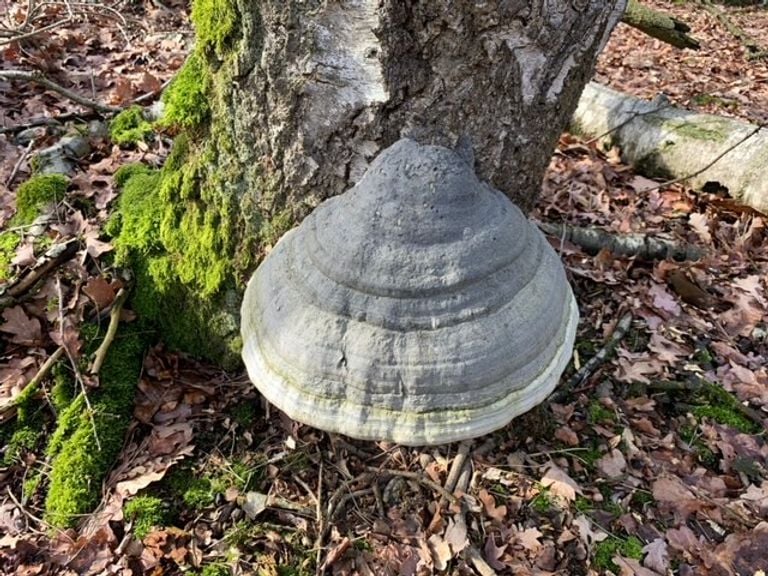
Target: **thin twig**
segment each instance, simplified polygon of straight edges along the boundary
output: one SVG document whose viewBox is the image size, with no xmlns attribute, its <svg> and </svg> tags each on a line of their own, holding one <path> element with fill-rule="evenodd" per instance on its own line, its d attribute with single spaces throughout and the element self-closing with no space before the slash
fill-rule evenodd
<svg viewBox="0 0 768 576">
<path fill-rule="evenodd" d="M 110 322 L 106 333 L 102 341 L 95 354 L 94 360 L 89 372 L 95 376 L 99 373 L 105 360 L 109 349 L 117 333 L 122 309 L 127 296 L 127 292 L 125 288 L 120 288 L 112 304 L 110 315 Z"/>
<path fill-rule="evenodd" d="M 34 138 L 32 138 L 23 153 L 15 164 L 13 169 L 11 173 L 6 182 L 6 187 L 10 188 L 21 166 L 21 165 L 30 153 L 36 141 Z"/>
<path fill-rule="evenodd" d="M 6 39 L 0 41 L 0 46 L 27 39 L 37 35 L 54 29 L 69 23 L 72 22 L 72 18 L 66 18 L 55 22 L 51 24 L 38 29 L 12 36 Z"/>
<path fill-rule="evenodd" d="M 396 476 L 413 480 L 424 486 L 429 488 L 436 492 L 448 500 L 453 504 L 459 504 L 459 499 L 442 486 L 430 480 L 420 473 L 380 468 L 370 466 L 366 466 L 366 470 L 387 476 Z"/>
<path fill-rule="evenodd" d="M 606 361 L 619 342 L 623 339 L 630 327 L 633 319 L 632 312 L 626 312 L 619 320 L 613 332 L 604 346 L 579 370 L 574 374 L 562 388 L 550 396 L 550 401 L 559 401 L 566 397 L 569 392 L 580 385 L 593 374 L 596 369 Z"/>
<path fill-rule="evenodd" d="M 8 80 L 17 80 L 35 82 L 81 105 L 101 112 L 108 113 L 119 112 L 120 108 L 105 105 L 82 96 L 48 79 L 42 73 L 18 70 L 0 70 L 0 78 L 4 78 Z"/>
<path fill-rule="evenodd" d="M 87 408 L 89 419 L 92 425 L 95 443 L 98 450 L 101 451 L 101 446 L 95 421 L 93 409 L 86 391 L 86 386 L 77 362 L 69 349 L 65 343 L 64 324 L 63 301 L 63 293 L 60 276 L 57 274 L 56 279 L 56 283 L 58 299 L 58 306 L 59 336 L 66 353 L 75 376 L 76 383 L 79 384 Z"/>
<path fill-rule="evenodd" d="M 23 276 L 8 288 L 0 298 L 0 310 L 16 303 L 21 296 L 51 271 L 70 259 L 77 253 L 79 243 L 77 239 L 71 239 L 63 243 L 57 244 L 48 249 L 44 255 L 39 259 L 37 264 Z"/>
</svg>

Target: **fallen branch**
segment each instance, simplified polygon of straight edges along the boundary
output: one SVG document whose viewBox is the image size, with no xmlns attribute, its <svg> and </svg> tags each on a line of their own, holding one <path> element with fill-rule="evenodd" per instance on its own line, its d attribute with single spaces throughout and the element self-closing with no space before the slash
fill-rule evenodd
<svg viewBox="0 0 768 576">
<path fill-rule="evenodd" d="M 723 10 L 713 5 L 711 0 L 699 0 L 699 4 L 709 13 L 719 21 L 729 33 L 742 43 L 747 50 L 754 55 L 764 52 L 755 40 L 741 28 L 734 23 Z"/>
<path fill-rule="evenodd" d="M 367 466 L 365 470 L 386 476 L 395 476 L 413 480 L 436 492 L 453 504 L 457 504 L 461 501 L 448 491 L 442 486 L 425 477 L 420 473 L 379 468 L 375 467 Z"/>
<path fill-rule="evenodd" d="M 563 400 L 571 391 L 579 386 L 593 374 L 608 358 L 618 344 L 626 334 L 630 327 L 633 319 L 632 312 L 626 312 L 619 320 L 613 332 L 603 347 L 558 390 L 549 397 L 550 402 L 557 402 Z"/>
<path fill-rule="evenodd" d="M 0 70 L 0 77 L 9 80 L 18 80 L 34 82 L 43 86 L 81 105 L 103 113 L 112 113 L 119 112 L 120 108 L 105 105 L 82 96 L 48 79 L 41 72 L 35 72 L 16 70 Z"/>
<path fill-rule="evenodd" d="M 64 346 L 59 346 L 53 354 L 48 357 L 35 375 L 17 396 L 1 404 L 0 405 L 0 423 L 6 420 L 5 416 L 7 412 L 16 407 L 27 399 L 34 395 L 42 382 L 48 375 L 53 367 L 61 358 L 65 352 Z"/>
<path fill-rule="evenodd" d="M 616 254 L 627 256 L 634 256 L 646 260 L 673 259 L 678 261 L 697 260 L 702 257 L 703 251 L 698 247 L 644 234 L 614 234 L 595 227 L 576 227 L 563 223 L 559 224 L 546 222 L 537 222 L 538 227 L 545 233 L 573 243 L 583 248 L 591 254 L 596 254 L 602 249 L 607 249 Z"/>
<path fill-rule="evenodd" d="M 667 187 L 677 183 L 684 182 L 702 174 L 717 163 L 726 155 L 757 134 L 768 125 L 765 124 L 759 124 L 735 143 L 731 146 L 719 154 L 704 166 L 690 173 L 661 183 L 656 186 L 643 190 L 647 192 Z"/>
<path fill-rule="evenodd" d="M 70 259 L 76 254 L 80 244 L 76 238 L 72 238 L 63 243 L 56 244 L 47 250 L 43 256 L 39 258 L 35 266 L 7 288 L 2 296 L 0 296 L 0 310 L 17 303 L 18 299 L 40 280 L 50 272 Z"/>
<path fill-rule="evenodd" d="M 118 328 L 122 309 L 127 296 L 127 292 L 125 288 L 121 288 L 118 292 L 112 304 L 110 312 L 110 322 L 104 338 L 96 352 L 93 363 L 90 370 L 91 375 L 97 376 L 106 358 L 109 349 L 116 335 Z"/>
<path fill-rule="evenodd" d="M 701 46 L 696 39 L 686 34 L 691 31 L 688 25 L 664 13 L 651 8 L 641 3 L 637 0 L 630 0 L 622 19 L 624 23 L 637 29 L 648 35 L 678 48 L 698 50 Z"/>
</svg>

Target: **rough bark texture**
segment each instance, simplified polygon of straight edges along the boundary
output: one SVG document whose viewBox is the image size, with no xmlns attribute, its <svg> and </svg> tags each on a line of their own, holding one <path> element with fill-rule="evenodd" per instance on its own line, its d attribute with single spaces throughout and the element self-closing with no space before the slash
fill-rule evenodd
<svg viewBox="0 0 768 576">
<path fill-rule="evenodd" d="M 232 85 L 232 118 L 214 118 L 215 123 L 229 120 L 239 162 L 254 172 L 244 182 L 249 194 L 261 195 L 263 174 L 270 173 L 284 202 L 316 204 L 318 200 L 345 190 L 358 179 L 377 152 L 406 134 L 422 142 L 453 146 L 464 135 L 474 147 L 479 174 L 527 210 L 536 195 L 556 139 L 573 112 L 582 89 L 591 74 L 596 55 L 623 11 L 623 0 L 583 1 L 543 0 L 479 2 L 419 2 L 356 0 L 345 2 L 241 2 L 239 8 L 247 25 L 238 49 L 242 60 L 238 81 Z"/>
<path fill-rule="evenodd" d="M 268 247 L 324 198 L 343 192 L 357 182 L 378 152 L 405 135 L 426 143 L 461 146 L 474 154 L 478 173 L 527 211 L 536 197 L 557 137 L 568 123 L 599 52 L 624 9 L 627 0 L 512 0 L 451 2 L 387 0 L 309 1 L 193 0 L 192 16 L 197 32 L 196 49 L 165 95 L 165 123 L 182 133 L 160 174 L 140 170 L 125 184 L 122 227 L 115 245 L 138 273 L 136 306 L 144 316 L 158 320 L 167 342 L 198 354 L 231 361 L 237 357 L 237 307 L 244 283 Z M 148 241 L 146 231 L 158 235 Z"/>
</svg>

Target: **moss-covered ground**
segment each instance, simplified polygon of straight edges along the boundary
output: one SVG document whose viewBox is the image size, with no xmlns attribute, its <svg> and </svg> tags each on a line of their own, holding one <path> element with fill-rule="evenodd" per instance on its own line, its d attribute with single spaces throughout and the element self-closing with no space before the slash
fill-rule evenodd
<svg viewBox="0 0 768 576">
<path fill-rule="evenodd" d="M 142 358 L 145 345 L 140 336 L 129 328 L 120 331 L 112 344 L 99 376 L 101 387 L 85 395 L 80 391 L 58 415 L 57 427 L 51 438 L 46 451 L 51 467 L 45 504 L 45 518 L 52 526 L 71 527 L 82 515 L 91 512 L 101 499 L 101 484 L 123 445 L 125 432 L 131 419 L 133 401 L 141 369 Z M 93 328 L 85 327 L 90 349 L 95 350 L 104 335 Z"/>
<path fill-rule="evenodd" d="M 61 201 L 64 197 L 69 184 L 69 179 L 63 175 L 55 174 L 48 175 L 35 175 L 20 185 L 16 193 L 16 212 L 4 230 L 0 230 L 0 281 L 8 279 L 10 275 L 10 267 L 17 248 L 21 240 L 21 233 L 25 231 L 27 226 L 32 223 L 45 207 Z"/>
</svg>

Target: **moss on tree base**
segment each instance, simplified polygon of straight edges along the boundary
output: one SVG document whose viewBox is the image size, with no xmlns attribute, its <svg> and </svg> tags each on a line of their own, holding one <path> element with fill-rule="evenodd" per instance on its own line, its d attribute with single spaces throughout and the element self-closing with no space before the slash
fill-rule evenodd
<svg viewBox="0 0 768 576">
<path fill-rule="evenodd" d="M 232 138 L 226 127 L 233 105 L 231 87 L 237 72 L 237 45 L 241 30 L 236 6 L 227 0 L 195 0 L 191 13 L 198 34 L 196 48 L 162 97 L 166 107 L 159 125 L 177 136 L 171 153 L 160 171 L 144 166 L 126 166 L 117 171 L 116 182 L 122 191 L 118 211 L 106 231 L 113 236 L 118 263 L 132 267 L 136 275 L 136 290 L 131 303 L 142 319 L 156 329 L 167 345 L 231 368 L 240 364 L 239 305 L 245 279 L 261 256 L 261 246 L 273 242 L 295 223 L 290 211 L 276 210 L 262 218 L 246 189 L 242 173 L 255 168 L 237 163 Z M 273 183 L 264 175 L 262 197 L 268 197 Z"/>
</svg>

